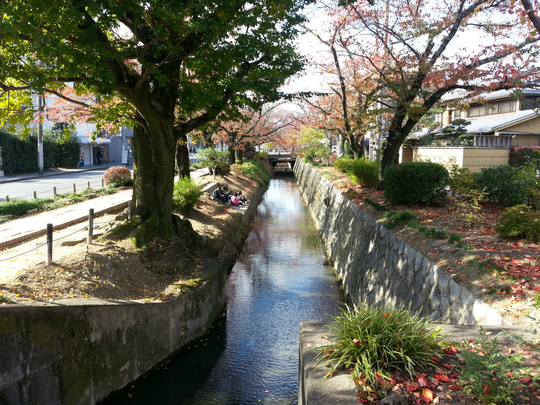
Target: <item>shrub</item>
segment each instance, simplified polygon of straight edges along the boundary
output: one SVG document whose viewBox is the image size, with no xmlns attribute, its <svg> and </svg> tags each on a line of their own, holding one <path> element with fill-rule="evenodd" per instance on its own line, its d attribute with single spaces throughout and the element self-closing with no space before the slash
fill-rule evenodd
<svg viewBox="0 0 540 405">
<path fill-rule="evenodd" d="M 385 213 L 383 217 L 384 223 L 383 223 L 386 228 L 391 230 L 401 225 L 405 225 L 412 221 L 416 221 L 417 224 L 419 219 L 416 214 L 410 211 L 404 211 L 400 212 L 393 211 Z"/>
<path fill-rule="evenodd" d="M 186 213 L 196 207 L 203 192 L 202 191 L 203 185 L 189 178 L 180 178 L 174 185 L 172 205 L 173 211 L 177 212 Z"/>
<path fill-rule="evenodd" d="M 409 163 L 403 163 L 392 166 L 386 170 L 383 176 L 384 195 L 387 200 L 392 203 L 438 203 L 443 202 L 446 196 L 446 192 L 445 188 L 449 181 L 449 174 L 446 168 L 439 164 L 428 162 L 413 162 Z"/>
<path fill-rule="evenodd" d="M 347 306 L 341 310 L 340 316 L 333 317 L 333 322 L 328 326 L 335 338 L 330 338 L 332 344 L 316 348 L 318 352 L 317 359 L 320 367 L 329 366 L 329 371 L 326 377 L 331 376 L 338 367 L 344 367 L 351 370 L 350 374 L 357 386 L 359 392 L 358 396 L 365 398 L 369 396 L 369 392 L 379 389 L 384 382 L 390 380 L 392 372 L 397 370 L 405 372 L 412 376 L 415 372 L 415 368 L 420 367 L 424 368 L 434 363 L 431 356 L 438 357 L 441 349 L 436 339 L 441 330 L 432 328 L 427 317 L 421 318 L 409 311 L 401 308 L 381 307 L 371 307 L 364 303 L 351 307 Z"/>
<path fill-rule="evenodd" d="M 379 184 L 380 180 L 380 166 L 379 162 L 372 162 L 362 158 L 353 161 L 351 166 L 347 172 L 351 178 L 355 183 L 360 184 L 365 187 L 371 188 L 375 187 Z"/>
<path fill-rule="evenodd" d="M 517 174 L 517 180 L 524 182 L 524 191 L 527 204 L 531 206 L 536 209 L 540 207 L 540 179 L 538 176 L 538 169 L 540 166 L 540 159 L 533 158 L 519 168 Z"/>
<path fill-rule="evenodd" d="M 540 241 L 540 212 L 536 211 L 525 205 L 521 204 L 506 209 L 501 215 L 500 225 L 495 228 L 501 237 L 506 238 L 524 238 L 533 241 Z"/>
<path fill-rule="evenodd" d="M 213 148 L 208 148 L 199 152 L 197 156 L 200 161 L 204 166 L 204 167 L 208 167 L 214 176 L 222 172 L 226 165 L 228 166 L 229 153 L 226 151 L 218 151 Z"/>
<path fill-rule="evenodd" d="M 344 173 L 348 172 L 352 166 L 354 160 L 350 158 L 345 157 L 341 157 L 343 158 L 340 158 L 335 161 L 333 166 L 338 170 Z"/>
<path fill-rule="evenodd" d="M 124 185 L 127 181 L 131 180 L 131 171 L 127 167 L 121 166 L 113 166 L 106 170 L 104 174 L 104 182 L 107 186 L 109 183 L 118 182 Z"/>
<path fill-rule="evenodd" d="M 501 165 L 496 167 L 482 168 L 480 173 L 476 173 L 474 187 L 480 190 L 484 190 L 486 194 L 485 199 L 492 202 L 506 206 L 511 206 L 521 204 L 526 200 L 526 182 L 518 178 L 518 169 L 508 165 Z"/>
<path fill-rule="evenodd" d="M 461 168 L 457 165 L 453 165 L 450 173 L 450 177 L 449 184 L 453 195 L 457 194 L 460 195 L 468 192 L 474 188 L 475 176 L 468 168 Z"/>
<path fill-rule="evenodd" d="M 261 151 L 257 153 L 256 157 L 260 160 L 264 160 L 268 158 L 268 152 L 264 151 Z"/>
<path fill-rule="evenodd" d="M 258 182 L 262 186 L 269 184 L 271 177 L 271 171 L 269 167 L 261 162 L 252 161 L 248 161 L 243 164 L 244 172 L 248 177 Z"/>
<path fill-rule="evenodd" d="M 230 166 L 230 171 L 235 174 L 242 174 L 244 173 L 244 169 L 242 165 L 240 164 L 234 164 Z"/>
<path fill-rule="evenodd" d="M 540 146 L 516 146 L 510 148 L 509 159 L 509 165 L 515 167 L 521 167 L 532 159 L 540 159 Z"/>
</svg>

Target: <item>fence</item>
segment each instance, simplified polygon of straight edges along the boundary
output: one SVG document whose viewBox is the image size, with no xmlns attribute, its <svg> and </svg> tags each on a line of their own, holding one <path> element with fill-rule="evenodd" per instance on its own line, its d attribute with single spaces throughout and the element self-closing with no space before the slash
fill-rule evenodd
<svg viewBox="0 0 540 405">
<path fill-rule="evenodd" d="M 94 229 L 96 225 L 106 224 L 106 222 L 95 222 L 94 208 L 89 209 L 88 220 L 87 224 L 66 235 L 61 236 L 55 240 L 53 238 L 53 224 L 49 223 L 46 227 L 46 242 L 38 245 L 26 251 L 4 259 L 0 259 L 0 263 L 11 261 L 16 258 L 25 255 L 43 247 L 47 245 L 46 252 L 46 256 L 45 261 L 47 265 L 53 264 L 53 248 L 55 243 L 61 240 L 87 229 L 87 233 L 86 244 L 90 246 L 93 242 L 94 234 Z M 132 214 L 132 206 L 130 201 L 128 204 L 128 218 L 131 218 Z"/>
</svg>

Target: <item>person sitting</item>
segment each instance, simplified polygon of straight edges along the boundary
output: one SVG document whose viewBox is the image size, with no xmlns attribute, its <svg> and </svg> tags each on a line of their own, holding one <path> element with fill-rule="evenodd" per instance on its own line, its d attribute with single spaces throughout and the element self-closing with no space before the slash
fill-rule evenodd
<svg viewBox="0 0 540 405">
<path fill-rule="evenodd" d="M 235 194 L 231 196 L 230 201 L 232 206 L 236 206 L 240 205 L 240 202 L 237 196 L 237 193 L 235 193 Z"/>
<path fill-rule="evenodd" d="M 243 204 L 241 205 L 246 204 L 250 202 L 243 196 L 241 191 L 239 191 L 236 193 L 239 201 L 240 202 Z"/>
<path fill-rule="evenodd" d="M 221 193 L 222 195 L 222 188 L 223 187 L 219 186 L 212 192 L 212 197 L 216 198 L 214 199 L 222 200 Z"/>
<path fill-rule="evenodd" d="M 225 185 L 221 190 L 222 190 L 222 201 L 226 204 L 230 204 L 230 200 L 231 194 L 228 193 L 228 189 Z"/>
</svg>

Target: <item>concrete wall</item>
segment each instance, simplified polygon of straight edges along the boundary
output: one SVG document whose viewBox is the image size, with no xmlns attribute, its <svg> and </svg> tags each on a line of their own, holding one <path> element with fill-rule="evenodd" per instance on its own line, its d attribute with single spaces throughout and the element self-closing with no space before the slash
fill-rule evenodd
<svg viewBox="0 0 540 405">
<path fill-rule="evenodd" d="M 235 226 L 230 245 L 231 254 L 219 253 L 223 260 L 207 259 L 202 270 L 209 277 L 196 288 L 170 301 L 159 303 L 144 303 L 136 301 L 118 301 L 78 299 L 60 300 L 50 303 L 35 303 L 31 305 L 0 305 L 0 405 L 92 405 L 137 379 L 165 359 L 205 333 L 221 312 L 226 302 L 226 281 L 233 259 L 246 237 L 264 189 L 260 188 L 255 192 L 249 205 L 234 215 L 241 215 Z"/>
<path fill-rule="evenodd" d="M 509 149 L 499 148 L 481 148 L 459 147 L 435 147 L 425 147 L 401 148 L 401 162 L 426 162 L 428 161 L 441 164 L 450 170 L 453 165 L 469 168 L 473 172 L 480 172 L 482 168 L 508 164 Z"/>
<path fill-rule="evenodd" d="M 374 220 L 363 210 L 351 202 L 325 178 L 310 166 L 299 159 L 295 166 L 295 172 L 302 195 L 323 239 L 329 258 L 333 262 L 334 268 L 342 282 L 345 293 L 352 299 L 373 304 L 404 305 L 433 319 L 446 321 L 456 324 L 471 325 L 475 324 L 488 325 L 501 325 L 503 320 L 500 314 L 481 300 L 475 299 L 471 293 L 454 282 L 446 273 L 442 272 L 426 258 Z"/>
</svg>

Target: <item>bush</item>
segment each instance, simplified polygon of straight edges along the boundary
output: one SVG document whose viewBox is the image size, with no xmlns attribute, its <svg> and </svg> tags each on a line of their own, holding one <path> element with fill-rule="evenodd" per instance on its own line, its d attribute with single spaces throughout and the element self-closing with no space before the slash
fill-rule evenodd
<svg viewBox="0 0 540 405">
<path fill-rule="evenodd" d="M 409 163 L 403 163 L 392 166 L 385 171 L 383 178 L 384 195 L 387 200 L 392 203 L 438 203 L 443 202 L 446 196 L 446 192 L 445 188 L 449 181 L 449 174 L 446 168 L 439 164 L 428 162 L 413 162 Z"/>
<path fill-rule="evenodd" d="M 107 185 L 111 183 L 117 182 L 123 185 L 131 179 L 131 171 L 127 167 L 121 166 L 113 166 L 106 170 L 104 174 L 104 183 Z"/>
<path fill-rule="evenodd" d="M 537 242 L 540 241 L 540 212 L 536 211 L 525 205 L 521 204 L 506 209 L 501 215 L 500 225 L 495 228 L 501 237 L 506 238 L 522 238 Z"/>
<path fill-rule="evenodd" d="M 174 212 L 186 213 L 196 207 L 202 194 L 203 185 L 189 178 L 180 178 L 174 185 L 172 205 Z"/>
<path fill-rule="evenodd" d="M 353 160 L 353 161 L 351 166 L 347 172 L 351 178 L 355 183 L 360 184 L 365 187 L 371 188 L 375 187 L 379 184 L 380 180 L 380 166 L 379 162 L 373 162 L 369 161 L 364 158 Z"/>
<path fill-rule="evenodd" d="M 518 169 L 517 177 L 518 181 L 524 182 L 524 191 L 527 204 L 531 206 L 536 209 L 540 207 L 540 179 L 538 176 L 538 169 L 540 166 L 540 159 L 533 158 Z"/>
<path fill-rule="evenodd" d="M 338 159 L 334 162 L 334 168 L 344 173 L 346 173 L 349 171 L 353 164 L 354 160 L 350 158 L 343 157 Z"/>
<path fill-rule="evenodd" d="M 268 152 L 264 151 L 259 151 L 261 152 L 258 152 L 256 156 L 258 160 L 264 160 L 268 158 Z"/>
<path fill-rule="evenodd" d="M 208 167 L 213 175 L 220 174 L 224 172 L 229 172 L 230 168 L 228 161 L 229 157 L 229 152 L 225 151 L 219 151 L 213 148 L 208 148 L 199 152 L 197 156 L 200 161 L 204 166 L 204 167 Z"/>
<path fill-rule="evenodd" d="M 480 173 L 475 174 L 475 180 L 474 187 L 480 190 L 484 190 L 486 194 L 485 200 L 506 206 L 512 206 L 522 204 L 526 198 L 526 192 L 527 182 L 518 178 L 518 169 L 508 165 L 494 166 L 496 167 L 482 168 Z"/>
<path fill-rule="evenodd" d="M 540 159 L 540 146 L 516 146 L 510 148 L 509 159 L 509 165 L 515 167 L 521 167 L 532 159 Z"/>
<path fill-rule="evenodd" d="M 261 162 L 253 161 L 248 161 L 243 164 L 244 174 L 250 178 L 258 182 L 262 186 L 269 184 L 271 177 L 271 169 L 266 165 Z"/>
<path fill-rule="evenodd" d="M 339 366 L 351 370 L 350 374 L 357 386 L 359 392 L 358 396 L 364 398 L 369 397 L 371 392 L 379 389 L 387 383 L 390 389 L 393 384 L 389 384 L 392 372 L 397 370 L 405 372 L 412 376 L 415 372 L 415 368 L 420 367 L 424 368 L 433 364 L 432 357 L 438 357 L 441 349 L 436 339 L 441 330 L 430 327 L 428 317 L 420 318 L 409 311 L 401 308 L 381 307 L 375 308 L 363 303 L 351 307 L 346 306 L 340 315 L 334 318 L 329 327 L 335 338 L 330 338 L 332 344 L 316 348 L 319 353 L 317 359 L 320 367 L 329 366 L 329 371 L 326 377 L 330 377 Z"/>
<path fill-rule="evenodd" d="M 240 164 L 234 164 L 230 166 L 230 171 L 235 174 L 242 174 L 244 173 L 244 169 L 242 165 Z"/>
</svg>

